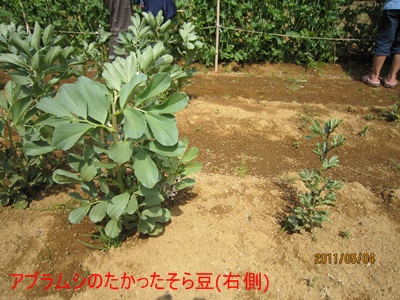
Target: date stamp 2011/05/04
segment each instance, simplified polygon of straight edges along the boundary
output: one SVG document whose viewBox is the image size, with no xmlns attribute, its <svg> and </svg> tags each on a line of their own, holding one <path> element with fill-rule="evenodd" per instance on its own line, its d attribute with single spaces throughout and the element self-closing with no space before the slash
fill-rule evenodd
<svg viewBox="0 0 400 300">
<path fill-rule="evenodd" d="M 364 253 L 360 252 L 358 253 L 315 253 L 314 258 L 315 256 L 315 264 L 375 264 L 375 253 Z"/>
</svg>

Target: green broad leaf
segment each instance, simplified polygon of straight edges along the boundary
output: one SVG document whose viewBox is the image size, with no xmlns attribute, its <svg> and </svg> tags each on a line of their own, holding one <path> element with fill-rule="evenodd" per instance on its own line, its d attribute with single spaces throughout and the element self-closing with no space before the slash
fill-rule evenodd
<svg viewBox="0 0 400 300">
<path fill-rule="evenodd" d="M 50 43 L 53 37 L 54 30 L 54 26 L 52 25 L 48 25 L 44 30 L 42 37 L 42 41 L 44 45 L 44 46 L 48 46 Z"/>
<path fill-rule="evenodd" d="M 170 115 L 163 116 L 150 112 L 145 115 L 147 121 L 156 140 L 161 144 L 165 146 L 174 146 L 178 141 L 178 130 L 176 126 L 176 121 L 174 116 Z"/>
<path fill-rule="evenodd" d="M 114 67 L 118 75 L 121 80 L 122 84 L 124 84 L 130 81 L 131 78 L 128 78 L 127 74 L 126 73 L 126 66 L 127 59 L 121 57 L 117 57 L 115 61 L 112 64 Z"/>
<path fill-rule="evenodd" d="M 156 153 L 167 156 L 178 156 L 182 154 L 185 150 L 186 149 L 183 143 L 179 141 L 178 142 L 178 143 L 173 146 L 164 146 L 158 142 L 156 141 L 152 141 L 145 145 L 144 144 L 144 148 Z"/>
<path fill-rule="evenodd" d="M 136 154 L 134 163 L 133 167 L 134 167 L 135 174 L 138 179 L 143 186 L 150 189 L 154 187 L 158 181 L 160 176 L 159 171 L 156 165 L 149 155 L 143 150 L 139 149 Z"/>
<path fill-rule="evenodd" d="M 185 108 L 189 101 L 189 97 L 185 94 L 181 93 L 177 93 L 172 95 L 163 103 L 163 104 L 152 107 L 150 111 L 155 112 L 159 114 L 173 114 Z"/>
<path fill-rule="evenodd" d="M 164 199 L 162 195 L 160 194 L 156 194 L 158 195 L 153 195 L 145 197 L 145 199 L 141 204 L 141 206 L 151 207 L 157 205 L 158 205 L 163 202 Z"/>
<path fill-rule="evenodd" d="M 27 97 L 20 99 L 11 105 L 11 109 L 13 120 L 14 125 L 17 125 L 20 121 L 21 119 L 27 111 L 33 101 L 32 101 L 31 97 Z"/>
<path fill-rule="evenodd" d="M 7 99 L 1 91 L 0 93 L 0 107 L 4 109 L 4 110 L 8 110 L 8 103 Z"/>
<path fill-rule="evenodd" d="M 65 104 L 58 98 L 54 98 L 44 97 L 46 98 L 42 98 L 36 106 L 39 109 L 47 113 L 54 115 L 58 117 L 65 117 L 72 118 L 73 116 Z"/>
<path fill-rule="evenodd" d="M 325 135 L 324 134 L 324 133 L 320 125 L 320 123 L 316 120 L 314 120 L 314 124 L 308 128 L 316 135 L 321 136 Z"/>
<path fill-rule="evenodd" d="M 131 52 L 124 60 L 121 60 L 122 65 L 124 82 L 129 82 L 133 77 L 137 75 L 138 71 L 137 69 L 138 65 L 136 54 Z"/>
<path fill-rule="evenodd" d="M 104 145 L 100 145 L 102 146 L 93 146 L 94 151 L 98 154 L 104 154 L 108 155 L 108 149 L 106 149 L 105 150 Z"/>
<path fill-rule="evenodd" d="M 33 70 L 38 73 L 41 73 L 45 67 L 45 64 L 43 58 L 40 54 L 40 52 L 36 52 L 34 56 L 32 57 L 31 64 Z"/>
<path fill-rule="evenodd" d="M 73 84 L 66 84 L 62 85 L 56 99 L 58 103 L 63 103 L 63 107 L 62 109 L 66 108 L 68 112 L 72 113 L 74 115 L 82 118 L 87 120 L 88 110 L 88 106 L 86 102 L 86 96 L 78 85 L 77 82 Z M 42 109 L 41 107 L 38 108 Z M 60 116 L 59 114 L 56 115 Z M 40 104 L 41 100 L 39 103 Z"/>
<path fill-rule="evenodd" d="M 162 212 L 161 207 L 157 206 L 153 206 L 153 207 L 148 208 L 142 211 L 142 214 L 151 218 L 154 218 L 162 216 Z"/>
<path fill-rule="evenodd" d="M 9 195 L 5 194 L 6 193 L 1 193 L 0 196 L 0 205 L 5 206 L 9 204 L 10 200 L 10 199 Z"/>
<path fill-rule="evenodd" d="M 138 207 L 138 201 L 137 203 L 136 195 L 132 195 L 129 200 L 127 206 L 125 210 L 125 213 L 132 215 L 133 214 L 137 211 Z"/>
<path fill-rule="evenodd" d="M 176 187 L 175 185 L 177 191 L 181 190 L 188 187 L 193 186 L 195 184 L 195 180 L 191 178 L 186 178 L 182 180 L 176 184 Z"/>
<path fill-rule="evenodd" d="M 124 212 L 131 197 L 132 196 L 128 193 L 124 193 L 113 197 L 107 207 L 107 213 L 110 217 L 111 218 L 119 218 Z"/>
<path fill-rule="evenodd" d="M 24 54 L 29 57 L 33 57 L 32 56 L 30 49 L 30 44 L 28 39 L 24 40 L 23 41 L 17 33 L 11 33 L 10 36 L 12 45 L 14 46 L 20 51 Z"/>
<path fill-rule="evenodd" d="M 183 78 L 188 78 L 188 74 L 186 73 L 181 70 L 178 70 L 171 73 L 171 79 L 173 80 L 177 80 Z"/>
<path fill-rule="evenodd" d="M 154 75 L 154 76 L 148 85 L 142 92 L 138 94 L 135 105 L 136 107 L 140 106 L 143 102 L 151 98 L 152 98 L 168 89 L 171 83 L 171 79 L 169 74 L 165 73 L 159 73 Z"/>
<path fill-rule="evenodd" d="M 107 207 L 109 203 L 109 201 L 103 200 L 93 206 L 89 213 L 89 218 L 92 222 L 96 223 L 101 221 L 106 217 L 107 211 Z"/>
<path fill-rule="evenodd" d="M 163 225 L 159 223 L 155 223 L 155 225 L 152 231 L 148 233 L 148 235 L 153 236 L 157 236 L 161 234 L 164 230 L 164 225 Z"/>
<path fill-rule="evenodd" d="M 200 49 L 203 48 L 203 43 L 199 41 L 196 41 L 194 44 L 196 48 Z"/>
<path fill-rule="evenodd" d="M 106 195 L 109 195 L 110 194 L 110 190 L 108 185 L 107 183 L 107 179 L 100 177 L 97 178 L 98 181 L 100 190 Z"/>
<path fill-rule="evenodd" d="M 185 44 L 187 49 L 190 50 L 194 49 L 195 48 L 194 44 L 190 42 L 186 42 Z"/>
<path fill-rule="evenodd" d="M 314 138 L 314 136 L 312 135 L 306 135 L 305 138 L 306 140 L 310 140 Z"/>
<path fill-rule="evenodd" d="M 131 142 L 127 141 L 122 141 L 120 142 L 113 142 L 109 150 L 109 157 L 114 161 L 118 163 L 124 163 L 130 160 L 132 156 L 133 152 L 133 147 Z"/>
<path fill-rule="evenodd" d="M 339 166 L 339 160 L 337 156 L 335 155 L 331 157 L 329 161 L 329 165 L 332 167 L 335 166 Z"/>
<path fill-rule="evenodd" d="M 202 168 L 202 164 L 198 162 L 190 162 L 187 164 L 185 164 L 185 169 L 183 173 L 186 176 L 199 172 Z"/>
<path fill-rule="evenodd" d="M 89 116 L 102 124 L 105 122 L 108 114 L 108 110 L 111 100 L 111 96 L 105 86 L 86 77 L 81 76 L 75 84 L 63 84 L 56 99 L 58 103 L 62 103 L 64 107 L 61 107 L 61 111 L 55 114 L 59 116 L 62 112 L 65 116 L 65 109 L 71 114 L 78 116 L 86 120 Z M 49 109 L 39 105 L 39 108 L 47 112 L 52 113 L 58 109 Z M 53 112 L 49 112 L 49 110 L 53 110 Z"/>
<path fill-rule="evenodd" d="M 196 147 L 192 147 L 186 152 L 185 153 L 181 159 L 181 162 L 185 163 L 191 161 L 197 157 L 199 152 L 199 149 Z"/>
<path fill-rule="evenodd" d="M 4 54 L 0 54 L 0 63 L 8 64 L 12 66 L 14 68 L 22 67 L 23 68 L 29 68 L 29 66 L 21 59 L 17 55 L 8 53 Z"/>
<path fill-rule="evenodd" d="M 142 185 L 140 185 L 140 189 L 135 193 L 138 195 L 146 197 L 158 196 L 161 192 L 161 188 L 158 185 L 150 189 L 145 187 Z"/>
<path fill-rule="evenodd" d="M 86 146 L 83 151 L 83 156 L 86 162 L 87 161 L 88 161 L 92 159 L 94 155 L 95 152 L 92 146 Z M 95 137 L 97 137 L 97 135 L 92 136 Z"/>
<path fill-rule="evenodd" d="M 89 205 L 84 205 L 70 212 L 68 219 L 72 224 L 76 224 L 81 222 L 88 213 L 91 207 L 90 203 Z"/>
<path fill-rule="evenodd" d="M 85 181 L 92 181 L 97 174 L 97 168 L 94 166 L 87 163 L 85 163 L 80 170 L 82 180 Z"/>
<path fill-rule="evenodd" d="M 72 192 L 68 194 L 70 197 L 75 199 L 83 203 L 84 204 L 90 204 L 90 202 L 79 194 L 80 193 L 74 192 Z"/>
<path fill-rule="evenodd" d="M 142 71 L 146 72 L 151 65 L 153 65 L 154 61 L 154 57 L 152 47 L 150 46 L 148 46 L 139 57 L 139 64 Z"/>
<path fill-rule="evenodd" d="M 140 218 L 138 224 L 138 229 L 141 233 L 146 234 L 148 234 L 153 231 L 155 227 L 155 223 L 154 219 L 149 219 L 143 220 L 145 219 Z"/>
<path fill-rule="evenodd" d="M 64 47 L 61 52 L 61 56 L 64 58 L 68 58 L 69 57 L 74 53 L 75 49 L 73 46 L 66 46 L 68 47 Z M 68 61 L 69 65 L 70 66 L 74 64 L 75 63 L 72 61 Z M 52 48 L 57 48 L 57 46 L 53 46 Z M 74 62 L 77 63 L 78 63 L 78 61 Z"/>
<path fill-rule="evenodd" d="M 173 60 L 173 56 L 168 54 L 166 54 L 157 59 L 155 63 L 154 62 L 154 66 L 159 67 L 165 65 L 167 65 L 168 66 L 172 64 Z"/>
<path fill-rule="evenodd" d="M 56 46 L 49 49 L 49 50 L 45 55 L 44 60 L 46 67 L 51 67 L 58 58 L 60 55 L 62 51 L 60 46 Z"/>
<path fill-rule="evenodd" d="M 113 90 L 120 91 L 122 82 L 119 74 L 117 70 L 114 65 L 114 64 L 109 63 L 105 63 L 104 66 L 105 68 L 102 74 L 103 77 L 108 87 Z"/>
<path fill-rule="evenodd" d="M 77 123 L 67 123 L 63 125 L 56 127 L 54 132 L 53 141 L 54 146 L 56 149 L 67 150 L 74 146 L 84 133 L 90 129 L 94 128 L 94 125 L 89 124 Z"/>
<path fill-rule="evenodd" d="M 107 118 L 109 108 L 112 102 L 112 98 L 107 88 L 102 84 L 81 75 L 78 79 L 76 86 L 80 93 L 74 93 L 71 95 L 81 96 L 83 98 L 77 99 L 81 105 L 87 105 L 88 115 L 92 118 L 97 121 L 101 124 L 104 124 Z M 71 105 L 74 103 L 70 103 Z M 74 92 L 76 91 L 72 90 Z"/>
<path fill-rule="evenodd" d="M 183 145 L 184 144 L 186 150 L 188 147 L 189 142 L 187 138 L 188 137 L 183 137 L 182 140 Z"/>
<path fill-rule="evenodd" d="M 69 153 L 66 160 L 70 167 L 77 172 L 80 172 L 80 167 L 82 162 L 83 163 L 84 162 L 84 158 L 81 155 L 73 153 Z"/>
<path fill-rule="evenodd" d="M 96 168 L 103 168 L 109 170 L 115 168 L 117 165 L 117 163 L 113 162 L 108 162 L 94 161 L 93 164 Z"/>
<path fill-rule="evenodd" d="M 17 84 L 23 86 L 25 85 L 30 86 L 33 84 L 33 80 L 24 72 L 14 72 L 9 74 L 11 75 L 13 81 Z"/>
<path fill-rule="evenodd" d="M 38 22 L 35 22 L 34 32 L 33 32 L 31 40 L 31 46 L 37 51 L 39 51 L 40 46 L 41 42 L 41 33 L 42 31 L 40 25 L 39 26 Z"/>
<path fill-rule="evenodd" d="M 17 201 L 12 204 L 13 208 L 17 209 L 22 210 L 28 207 L 28 203 L 29 204 L 27 200 L 19 200 Z"/>
<path fill-rule="evenodd" d="M 118 237 L 118 236 L 122 230 L 122 224 L 121 220 L 117 219 L 111 219 L 107 224 L 105 227 L 105 232 L 107 236 L 111 238 L 115 238 Z"/>
<path fill-rule="evenodd" d="M 92 198 L 96 199 L 98 198 L 98 194 L 97 187 L 94 181 L 89 181 L 91 182 L 81 182 L 81 189 Z"/>
<path fill-rule="evenodd" d="M 23 151 L 25 155 L 32 156 L 36 156 L 48 153 L 53 151 L 53 147 L 48 144 L 47 142 L 43 141 L 35 141 L 31 142 L 28 142 L 24 143 L 23 147 Z"/>
<path fill-rule="evenodd" d="M 66 171 L 61 169 L 58 169 L 54 171 L 52 177 L 53 181 L 58 184 L 73 183 L 82 182 L 82 180 L 77 174 Z"/>
<path fill-rule="evenodd" d="M 136 109 L 132 107 L 126 107 L 123 112 L 124 117 L 123 121 L 124 127 L 124 131 L 127 138 L 138 139 L 144 134 L 146 127 L 146 122 L 143 113 Z"/>
<path fill-rule="evenodd" d="M 134 95 L 138 93 L 139 92 L 138 87 L 140 85 L 145 82 L 146 82 L 147 78 L 148 77 L 144 74 L 139 74 L 135 76 L 134 76 L 130 81 L 122 86 L 120 93 L 120 97 L 119 99 L 121 108 L 124 108 L 128 102 L 132 102 L 133 99 L 134 101 Z"/>
<path fill-rule="evenodd" d="M 158 217 L 154 218 L 155 222 L 164 223 L 168 222 L 171 218 L 171 214 L 169 210 L 165 208 L 162 208 L 162 215 Z"/>
</svg>

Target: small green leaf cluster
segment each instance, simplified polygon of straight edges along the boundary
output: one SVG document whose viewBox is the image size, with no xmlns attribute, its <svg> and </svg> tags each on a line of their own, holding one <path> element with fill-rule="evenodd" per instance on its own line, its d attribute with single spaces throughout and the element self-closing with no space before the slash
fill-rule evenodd
<svg viewBox="0 0 400 300">
<path fill-rule="evenodd" d="M 299 200 L 299 205 L 294 208 L 294 214 L 288 217 L 284 222 L 284 229 L 293 232 L 297 232 L 303 230 L 312 231 L 315 227 L 320 226 L 322 222 L 328 221 L 329 212 L 324 209 L 320 209 L 320 207 L 329 206 L 334 206 L 336 199 L 336 195 L 335 191 L 343 187 L 341 181 L 332 179 L 324 175 L 326 171 L 332 168 L 339 166 L 338 156 L 334 155 L 328 158 L 329 152 L 333 149 L 342 146 L 345 141 L 344 135 L 335 134 L 332 139 L 332 135 L 341 122 L 336 119 L 329 119 L 322 128 L 316 119 L 310 129 L 313 134 L 305 138 L 310 139 L 316 137 L 322 138 L 322 142 L 316 142 L 316 147 L 313 151 L 318 157 L 320 161 L 320 168 L 316 170 L 305 169 L 300 172 L 299 175 L 307 190 L 308 191 L 298 193 Z"/>
<path fill-rule="evenodd" d="M 396 124 L 400 122 L 400 102 L 395 102 L 390 109 L 386 110 L 382 110 L 381 115 L 382 115 L 382 119 L 387 120 L 385 121 L 395 122 Z"/>
<path fill-rule="evenodd" d="M 0 24 L 0 48 L 2 51 L 0 54 L 0 68 L 10 74 L 15 83 L 28 88 L 32 97 L 36 100 L 49 94 L 54 92 L 54 86 L 64 79 L 79 75 L 79 70 L 71 66 L 81 65 L 85 62 L 76 55 L 74 47 L 70 46 L 65 47 L 61 46 L 66 36 L 54 35 L 54 25 L 47 26 L 44 30 L 36 23 L 33 33 L 26 34 L 18 27 L 12 23 L 10 25 Z"/>
<path fill-rule="evenodd" d="M 87 71 L 96 70 L 97 72 L 96 76 L 101 77 L 102 70 L 103 64 L 109 60 L 109 44 L 108 40 L 112 33 L 105 31 L 104 27 L 99 27 L 93 40 L 85 39 L 81 40 L 79 47 L 79 51 L 82 52 L 82 58 L 87 62 L 83 67 L 82 74 L 86 75 Z"/>
<path fill-rule="evenodd" d="M 59 184 L 80 183 L 82 194 L 74 193 L 70 195 L 79 200 L 82 205 L 70 213 L 69 220 L 73 223 L 81 222 L 87 214 L 92 222 L 104 225 L 104 233 L 111 238 L 116 238 L 125 232 L 137 229 L 144 234 L 157 235 L 163 230 L 165 222 L 169 221 L 171 216 L 169 210 L 163 206 L 164 199 L 174 196 L 177 191 L 194 184 L 194 180 L 187 177 L 201 169 L 201 164 L 193 161 L 198 153 L 198 148 L 188 148 L 188 142 L 186 138 L 179 140 L 175 114 L 187 106 L 189 98 L 186 94 L 171 92 L 174 75 L 171 55 L 165 54 L 162 41 L 153 45 L 149 45 L 141 51 L 131 52 L 126 58 L 118 57 L 113 63 L 106 63 L 102 76 L 104 83 L 81 76 L 75 83 L 62 85 L 56 97 L 45 97 L 38 102 L 37 108 L 52 116 L 44 122 L 54 128 L 52 143 L 55 149 L 70 151 L 67 161 L 72 171 L 58 169 L 53 174 L 53 180 Z"/>
<path fill-rule="evenodd" d="M 43 122 L 48 117 L 38 111 L 35 106 L 39 98 L 55 94 L 55 85 L 63 80 L 79 73 L 73 66 L 81 61 L 74 56 L 74 49 L 70 47 L 63 48 L 59 45 L 64 38 L 54 35 L 54 26 L 51 25 L 42 30 L 36 22 L 33 34 L 26 34 L 21 28 L 12 23 L 10 25 L 0 24 L 0 68 L 11 75 L 12 79 L 5 86 L 4 93 L 0 93 L 0 106 L 2 110 L 0 117 L 0 200 L 2 205 L 12 204 L 15 208 L 25 208 L 28 204 L 28 196 L 32 195 L 34 189 L 43 184 L 48 184 L 50 180 L 45 168 L 44 154 L 49 152 L 53 149 L 48 140 L 51 134 L 52 129 Z"/>
<path fill-rule="evenodd" d="M 170 19 L 165 22 L 161 10 L 156 17 L 153 14 L 144 12 L 135 14 L 131 19 L 132 24 L 127 31 L 119 33 L 119 46 L 115 46 L 115 53 L 119 55 L 126 55 L 132 52 L 136 53 L 140 58 L 140 53 L 150 45 L 152 46 L 159 45 L 155 48 L 158 53 L 161 51 L 167 55 L 164 59 L 171 60 L 175 57 L 179 57 L 184 63 L 182 67 L 176 65 L 172 66 L 171 73 L 173 78 L 174 90 L 179 89 L 184 81 L 193 75 L 192 71 L 189 67 L 200 55 L 203 44 L 200 39 L 196 34 L 194 25 L 190 23 L 183 23 L 179 28 L 179 34 L 173 29 L 174 23 Z M 148 62 L 142 65 L 142 71 L 148 74 L 159 72 L 159 68 L 156 64 L 156 70 L 148 68 L 148 66 L 153 66 L 152 62 Z M 160 45 L 163 45 L 161 50 Z"/>
</svg>

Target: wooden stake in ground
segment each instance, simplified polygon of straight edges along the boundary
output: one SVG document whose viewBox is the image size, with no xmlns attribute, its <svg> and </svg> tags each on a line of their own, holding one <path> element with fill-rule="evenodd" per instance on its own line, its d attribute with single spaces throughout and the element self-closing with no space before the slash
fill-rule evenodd
<svg viewBox="0 0 400 300">
<path fill-rule="evenodd" d="M 220 21 L 220 0 L 218 0 L 217 3 L 217 19 L 216 30 L 216 34 L 215 57 L 215 72 L 219 71 L 218 70 L 218 64 L 219 46 L 219 39 Z"/>
<path fill-rule="evenodd" d="M 22 14 L 25 22 L 26 28 L 26 32 L 30 34 L 31 33 L 29 25 L 27 21 L 26 16 L 25 14 L 23 5 L 21 1 L 20 0 L 20 5 L 22 9 Z"/>
</svg>

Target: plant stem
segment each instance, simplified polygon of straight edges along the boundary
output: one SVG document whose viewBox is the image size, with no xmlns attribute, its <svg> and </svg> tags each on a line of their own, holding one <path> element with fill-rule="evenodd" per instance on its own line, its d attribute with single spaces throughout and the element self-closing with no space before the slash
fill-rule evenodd
<svg viewBox="0 0 400 300">
<path fill-rule="evenodd" d="M 118 129 L 117 117 L 116 104 L 118 100 L 118 96 L 115 91 L 114 96 L 114 100 L 112 103 L 112 123 L 113 133 L 112 131 L 113 139 L 114 143 L 119 143 L 118 136 Z M 125 191 L 122 174 L 121 172 L 117 171 L 116 174 L 116 179 L 118 183 L 118 186 L 121 192 L 122 193 L 126 192 Z M 121 166 L 121 164 L 118 164 L 118 170 Z"/>
<path fill-rule="evenodd" d="M 114 92 L 114 100 L 112 104 L 112 125 L 113 131 L 112 133 L 114 142 L 117 143 L 118 143 L 118 126 L 116 114 L 116 108 L 115 106 L 118 99 L 118 97 Z"/>
</svg>

